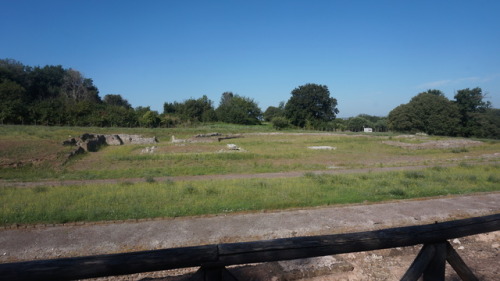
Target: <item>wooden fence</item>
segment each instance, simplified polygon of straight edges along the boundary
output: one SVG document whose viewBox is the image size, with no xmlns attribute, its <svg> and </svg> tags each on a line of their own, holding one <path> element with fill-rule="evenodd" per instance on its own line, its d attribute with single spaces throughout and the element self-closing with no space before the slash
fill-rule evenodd
<svg viewBox="0 0 500 281">
<path fill-rule="evenodd" d="M 390 248 L 425 244 L 415 260 L 401 280 L 417 280 L 421 275 L 425 280 L 444 280 L 445 264 L 447 260 L 463 280 L 478 280 L 446 240 L 477 234 L 500 230 L 500 214 L 417 226 L 403 227 L 364 232 L 318 236 L 288 238 L 240 243 L 217 244 L 200 246 L 93 256 L 0 264 L 0 280 L 69 280 L 121 275 L 189 267 L 200 267 L 196 275 L 195 280 L 236 280 L 225 267 L 231 265 L 287 260 Z"/>
</svg>

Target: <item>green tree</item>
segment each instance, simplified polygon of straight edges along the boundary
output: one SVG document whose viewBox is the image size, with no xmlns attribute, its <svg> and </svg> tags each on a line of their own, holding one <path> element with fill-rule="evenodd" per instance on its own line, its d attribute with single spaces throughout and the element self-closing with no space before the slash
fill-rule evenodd
<svg viewBox="0 0 500 281">
<path fill-rule="evenodd" d="M 331 123 L 332 130 L 337 131 L 343 131 L 347 130 L 347 125 L 348 121 L 341 118 L 337 118 L 329 123 Z"/>
<path fill-rule="evenodd" d="M 164 114 L 176 114 L 179 109 L 181 105 L 182 104 L 176 103 L 178 102 L 170 103 L 165 102 L 163 108 L 164 108 L 163 113 Z"/>
<path fill-rule="evenodd" d="M 27 109 L 24 102 L 25 100 L 25 90 L 22 86 L 15 82 L 7 79 L 4 80 L 0 79 L 0 123 L 3 124 L 5 123 L 16 124 L 24 123 L 25 119 L 27 116 Z"/>
<path fill-rule="evenodd" d="M 363 131 L 365 127 L 373 128 L 373 123 L 365 118 L 360 116 L 356 116 L 358 117 L 350 118 L 348 121 L 347 125 L 347 129 L 354 132 L 358 132 Z"/>
<path fill-rule="evenodd" d="M 387 132 L 388 130 L 387 118 L 386 117 L 382 117 L 376 121 L 373 125 L 375 131 L 378 132 Z"/>
<path fill-rule="evenodd" d="M 20 85 L 26 89 L 27 85 L 29 84 L 29 80 L 28 75 L 32 69 L 28 66 L 25 66 L 20 62 L 13 59 L 0 59 L 0 80 L 6 79 L 14 82 Z"/>
<path fill-rule="evenodd" d="M 67 124 L 96 124 L 100 119 L 97 109 L 101 102 L 97 88 L 90 79 L 86 78 L 78 71 L 71 69 L 64 69 L 61 65 L 55 66 L 33 67 L 25 66 L 21 63 L 11 59 L 1 59 L 0 64 L 0 83 L 2 83 L 2 103 L 3 108 L 0 114 L 2 120 L 19 124 L 28 123 L 52 125 Z M 88 104 L 80 104 L 87 101 L 93 105 L 89 108 Z M 9 81 L 18 84 L 15 88 Z M 10 100 L 5 96 L 9 94 Z"/>
<path fill-rule="evenodd" d="M 132 108 L 129 102 L 120 95 L 118 94 L 109 94 L 105 96 L 104 95 L 103 102 L 108 105 L 115 106 L 123 107 L 127 109 L 131 109 Z"/>
<path fill-rule="evenodd" d="M 208 99 L 209 98 L 205 95 L 198 99 L 187 99 L 184 103 L 178 104 L 175 113 L 181 117 L 182 119 L 187 120 L 198 122 L 212 122 L 217 119 L 214 107 L 212 101 Z"/>
<path fill-rule="evenodd" d="M 220 105 L 216 110 L 218 120 L 224 122 L 229 123 L 249 125 L 253 125 L 260 124 L 262 113 L 256 102 L 252 99 L 235 95 L 230 92 L 226 92 L 222 94 Z"/>
<path fill-rule="evenodd" d="M 269 122 L 274 118 L 277 117 L 284 117 L 285 115 L 285 103 L 281 101 L 278 107 L 273 106 L 269 106 L 263 114 L 264 121 Z"/>
<path fill-rule="evenodd" d="M 462 128 L 462 135 L 467 136 L 471 136 L 476 134 L 474 133 L 482 130 L 476 127 L 486 123 L 478 120 L 478 119 L 483 119 L 482 114 L 486 112 L 487 109 L 491 108 L 491 103 L 483 101 L 485 97 L 483 94 L 481 88 L 477 87 L 473 89 L 465 88 L 467 89 L 458 90 L 454 97 L 460 113 L 460 117 Z"/>
<path fill-rule="evenodd" d="M 131 108 L 127 108 L 123 106 L 112 105 L 102 104 L 94 105 L 98 120 L 98 126 L 115 127 L 134 127 L 138 125 L 138 120 L 134 110 Z"/>
<path fill-rule="evenodd" d="M 290 125 L 289 121 L 284 117 L 282 116 L 277 116 L 272 119 L 271 122 L 273 126 L 276 130 L 280 130 L 289 127 Z"/>
<path fill-rule="evenodd" d="M 456 105 L 450 101 L 438 90 L 429 90 L 429 91 L 421 93 L 411 99 L 409 103 L 397 107 L 390 112 L 388 118 L 388 125 L 392 130 L 410 132 L 424 132 L 433 135 L 445 135 L 454 136 L 458 134 L 460 125 L 459 113 Z"/>
<path fill-rule="evenodd" d="M 72 116 L 73 112 L 68 112 L 66 107 L 64 103 L 59 99 L 54 98 L 52 99 L 45 99 L 32 105 L 32 114 L 36 124 L 49 125 L 63 125 L 67 123 L 74 126 L 79 125 L 72 122 Z M 79 108 L 74 107 L 69 107 L 75 111 Z M 73 119 L 77 121 L 77 118 Z"/>
<path fill-rule="evenodd" d="M 291 97 L 286 104 L 285 109 L 285 115 L 294 126 L 304 127 L 308 124 L 316 124 L 334 120 L 339 111 L 337 108 L 337 99 L 330 97 L 330 93 L 327 86 L 315 84 L 305 84 L 294 89 L 291 93 Z"/>
<path fill-rule="evenodd" d="M 32 101 L 36 102 L 41 100 L 58 98 L 61 94 L 61 88 L 64 82 L 64 78 L 66 74 L 66 71 L 61 65 L 55 66 L 35 67 L 28 73 L 28 77 L 29 81 L 27 85 L 28 92 L 30 96 Z"/>
<path fill-rule="evenodd" d="M 420 124 L 421 120 L 419 120 L 415 109 L 411 105 L 407 104 L 403 104 L 398 106 L 391 111 L 388 116 L 388 126 L 390 130 L 402 132 L 414 132 L 419 130 L 415 128 L 420 128 L 423 126 Z"/>
<path fill-rule="evenodd" d="M 384 132 L 388 130 L 387 122 L 387 118 L 386 117 L 382 117 L 365 114 L 361 114 L 356 117 L 361 117 L 365 119 L 370 122 L 364 127 L 370 127 L 374 129 L 374 131 L 379 132 Z M 436 90 L 432 90 L 430 91 L 434 91 Z"/>
<path fill-rule="evenodd" d="M 147 111 L 140 117 L 139 121 L 142 127 L 153 128 L 155 128 L 159 126 L 161 121 L 161 119 L 159 115 L 156 111 Z"/>
<path fill-rule="evenodd" d="M 134 110 L 137 116 L 139 117 L 145 114 L 146 112 L 151 111 L 151 110 L 150 106 L 142 107 L 144 106 L 139 106 L 134 109 Z"/>
</svg>

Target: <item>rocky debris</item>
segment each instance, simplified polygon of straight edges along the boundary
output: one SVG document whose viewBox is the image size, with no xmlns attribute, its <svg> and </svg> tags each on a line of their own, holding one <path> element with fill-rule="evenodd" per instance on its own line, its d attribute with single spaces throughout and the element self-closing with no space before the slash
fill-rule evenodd
<svg viewBox="0 0 500 281">
<path fill-rule="evenodd" d="M 171 142 L 176 144 L 183 143 L 200 143 L 215 142 L 216 140 L 219 142 L 223 140 L 238 138 L 243 138 L 243 135 L 237 134 L 239 135 L 228 135 L 224 136 L 223 134 L 219 133 L 210 133 L 208 134 L 199 134 L 187 139 L 177 139 L 176 137 L 172 135 Z"/>
<path fill-rule="evenodd" d="M 141 154 L 153 154 L 155 152 L 156 146 L 151 146 L 153 147 L 145 147 L 145 148 L 141 150 Z"/>
<path fill-rule="evenodd" d="M 61 143 L 65 146 L 73 146 L 77 144 L 77 140 L 74 138 L 69 137 L 71 138 L 69 139 L 64 141 Z"/>
<path fill-rule="evenodd" d="M 122 145 L 123 143 L 123 142 L 122 138 L 118 135 L 104 135 L 106 144 L 109 145 Z"/>
<path fill-rule="evenodd" d="M 286 261 L 279 261 L 278 263 L 282 270 L 278 280 L 293 280 L 328 275 L 343 272 L 351 272 L 355 267 L 340 257 L 328 256 L 324 256 L 322 257 L 315 257 L 311 258 Z"/>
<path fill-rule="evenodd" d="M 336 147 L 328 146 L 309 146 L 308 149 L 317 150 L 336 150 Z"/>
<path fill-rule="evenodd" d="M 140 135 L 119 134 L 118 134 L 117 136 L 122 140 L 123 144 L 153 144 L 158 143 L 158 140 L 154 137 L 147 138 Z"/>
<path fill-rule="evenodd" d="M 72 151 L 68 154 L 68 158 L 70 158 L 79 154 L 83 154 L 85 151 L 82 147 L 78 147 L 78 148 Z"/>
<path fill-rule="evenodd" d="M 62 145 L 71 146 L 76 146 L 76 149 L 72 151 L 68 154 L 67 159 L 69 159 L 74 156 L 86 152 L 97 152 L 102 145 L 112 145 L 114 146 L 128 144 L 154 144 L 158 142 L 157 137 L 147 138 L 140 135 L 118 134 L 107 135 L 99 134 L 94 134 L 86 133 L 76 138 L 71 137 L 67 140 L 63 141 Z"/>
<path fill-rule="evenodd" d="M 262 263 L 240 266 L 231 267 L 227 269 L 237 280 L 257 281 L 260 280 L 284 281 L 299 280 L 306 280 L 326 276 L 332 276 L 332 274 L 346 273 L 354 270 L 353 266 L 340 257 L 328 256 L 318 257 L 285 261 Z M 154 279 L 143 279 L 141 280 L 176 281 L 200 280 L 201 274 L 200 272 L 193 273 L 176 276 Z"/>
<path fill-rule="evenodd" d="M 239 148 L 236 144 L 227 144 L 227 149 L 232 150 L 240 150 L 240 146 Z"/>
<path fill-rule="evenodd" d="M 76 145 L 83 148 L 85 151 L 89 151 L 93 152 L 98 150 L 99 146 L 104 145 L 113 145 L 136 144 L 154 144 L 159 141 L 155 137 L 147 138 L 140 135 L 118 134 L 107 135 L 99 134 L 92 134 L 86 133 L 77 138 L 71 138 L 65 141 L 63 141 L 63 145 Z"/>
<path fill-rule="evenodd" d="M 219 137 L 218 140 L 219 142 L 223 140 L 232 139 L 239 138 L 243 138 L 243 135 L 230 135 L 223 137 Z"/>
<path fill-rule="evenodd" d="M 326 256 L 322 257 L 318 257 L 285 261 L 273 262 L 259 264 L 239 267 L 228 269 L 238 280 L 271 280 L 275 281 L 302 280 L 312 279 L 312 278 L 352 271 L 354 268 L 352 265 L 341 258 L 330 256 Z"/>
<path fill-rule="evenodd" d="M 218 151 L 219 153 L 234 152 L 245 152 L 247 151 L 240 147 L 235 144 L 227 144 L 225 149 L 222 149 Z"/>
<path fill-rule="evenodd" d="M 193 137 L 198 138 L 204 138 L 215 137 L 222 136 L 222 134 L 220 133 L 211 133 L 207 134 L 199 134 Z"/>
<path fill-rule="evenodd" d="M 90 134 L 86 133 L 81 136 L 79 140 L 77 140 L 77 146 L 78 146 L 84 149 L 85 151 L 90 152 L 97 152 L 101 145 L 107 144 L 106 141 L 106 136 L 104 135 L 94 134 Z"/>
<path fill-rule="evenodd" d="M 178 139 L 174 137 L 176 136 L 172 135 L 171 140 L 172 143 L 184 143 L 188 141 L 185 139 Z"/>
</svg>

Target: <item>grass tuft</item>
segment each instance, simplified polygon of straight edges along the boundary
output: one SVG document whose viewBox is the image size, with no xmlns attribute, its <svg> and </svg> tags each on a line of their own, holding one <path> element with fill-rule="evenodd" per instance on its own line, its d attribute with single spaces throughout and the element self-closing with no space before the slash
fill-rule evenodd
<svg viewBox="0 0 500 281">
<path fill-rule="evenodd" d="M 134 185 L 134 183 L 130 181 L 124 181 L 120 183 L 122 186 L 129 186 Z"/>
<path fill-rule="evenodd" d="M 184 194 L 191 195 L 198 193 L 198 188 L 191 184 L 189 184 L 185 186 L 183 192 L 184 190 Z"/>
<path fill-rule="evenodd" d="M 493 183 L 500 183 L 500 177 L 498 175 L 490 174 L 487 179 L 488 182 Z"/>
<path fill-rule="evenodd" d="M 460 153 L 469 152 L 469 150 L 467 148 L 463 147 L 461 148 L 455 148 L 451 149 L 451 152 L 454 153 Z"/>
<path fill-rule="evenodd" d="M 394 188 L 389 191 L 389 194 L 395 197 L 397 197 L 401 198 L 406 196 L 406 193 L 403 189 L 399 188 Z"/>
<path fill-rule="evenodd" d="M 425 173 L 421 171 L 405 171 L 404 174 L 406 178 L 411 179 L 422 179 L 426 177 Z"/>
<path fill-rule="evenodd" d="M 148 183 L 152 183 L 156 182 L 155 178 L 151 176 L 147 176 L 145 179 L 146 182 Z"/>
</svg>

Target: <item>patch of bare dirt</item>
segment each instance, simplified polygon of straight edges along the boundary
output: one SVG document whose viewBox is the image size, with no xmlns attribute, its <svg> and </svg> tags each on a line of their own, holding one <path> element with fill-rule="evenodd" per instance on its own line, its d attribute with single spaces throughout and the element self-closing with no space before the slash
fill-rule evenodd
<svg viewBox="0 0 500 281">
<path fill-rule="evenodd" d="M 36 141 L 28 140 L 2 140 L 0 143 L 0 168 L 16 168 L 28 165 L 38 166 L 39 165 L 46 164 L 58 166 L 64 162 L 65 158 L 63 157 L 69 150 L 52 141 L 46 140 L 40 140 Z M 36 158 L 32 156 L 36 154 Z"/>
<path fill-rule="evenodd" d="M 394 141 L 383 141 L 382 143 L 389 145 L 394 146 L 411 149 L 437 149 L 458 148 L 462 148 L 481 145 L 484 142 L 465 139 L 446 139 L 448 140 L 427 141 L 420 143 L 413 143 Z"/>
</svg>

